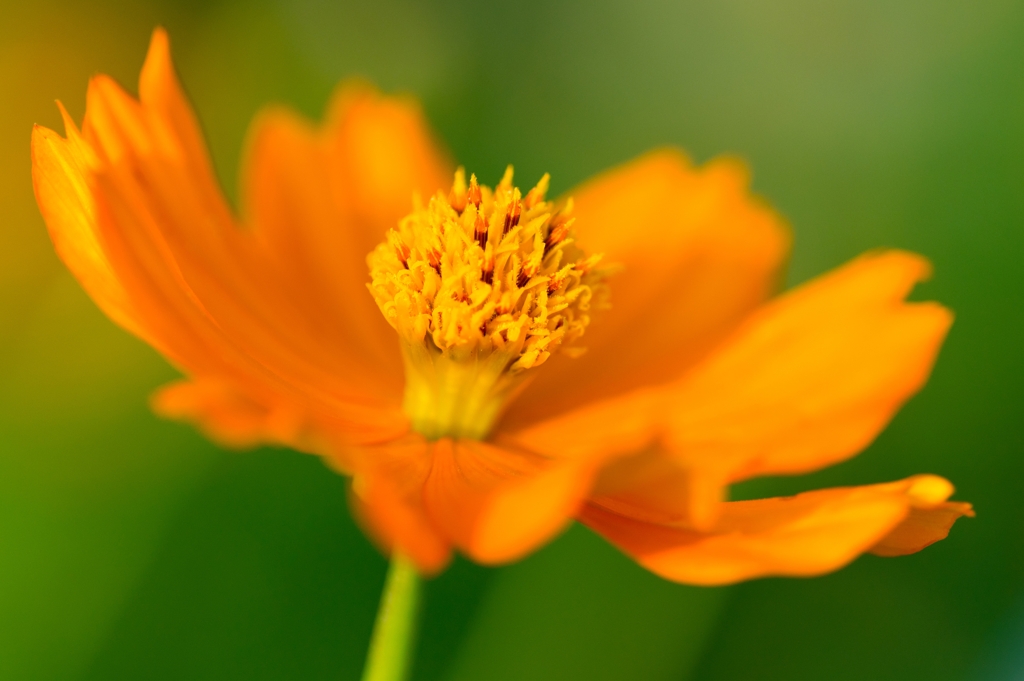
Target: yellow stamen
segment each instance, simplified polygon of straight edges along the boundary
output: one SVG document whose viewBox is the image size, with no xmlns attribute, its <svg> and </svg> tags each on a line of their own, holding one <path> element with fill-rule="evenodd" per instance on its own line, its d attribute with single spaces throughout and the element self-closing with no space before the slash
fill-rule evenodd
<svg viewBox="0 0 1024 681">
<path fill-rule="evenodd" d="M 418 204 L 368 257 L 371 277 L 369 289 L 384 316 L 399 334 L 406 371 L 405 410 L 417 431 L 431 438 L 447 436 L 485 438 L 504 407 L 539 367 L 555 352 L 578 356 L 584 350 L 576 344 L 590 322 L 589 311 L 607 306 L 609 267 L 599 267 L 601 255 L 588 256 L 574 244 L 571 199 L 558 206 L 545 198 L 550 178 L 546 175 L 524 196 L 514 185 L 511 165 L 494 191 L 478 184 L 475 175 L 466 183 L 464 169 L 458 169 L 450 194 L 439 192 L 425 206 Z"/>
</svg>

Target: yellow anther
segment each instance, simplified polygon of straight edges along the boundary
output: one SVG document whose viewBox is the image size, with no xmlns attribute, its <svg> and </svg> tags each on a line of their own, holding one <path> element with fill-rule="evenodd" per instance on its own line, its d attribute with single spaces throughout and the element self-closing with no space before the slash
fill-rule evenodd
<svg viewBox="0 0 1024 681">
<path fill-rule="evenodd" d="M 549 188 L 550 175 L 546 173 L 534 188 L 529 191 L 525 197 L 524 201 L 528 210 L 533 208 L 539 203 L 544 201 L 547 192 Z"/>
<path fill-rule="evenodd" d="M 454 210 L 460 214 L 465 210 L 467 203 L 468 196 L 464 170 L 461 166 L 456 173 L 452 189 L 449 195 L 449 203 Z"/>
<path fill-rule="evenodd" d="M 482 198 L 481 190 L 476 178 L 475 174 L 471 176 L 467 197 L 469 202 L 473 204 L 475 207 L 479 208 L 481 204 Z"/>
<path fill-rule="evenodd" d="M 587 256 L 572 239 L 572 201 L 556 205 L 545 198 L 550 179 L 547 174 L 524 196 L 514 185 L 511 165 L 494 190 L 478 184 L 475 175 L 466 183 L 464 169 L 458 169 L 450 194 L 438 193 L 424 206 L 418 204 L 368 257 L 371 276 L 370 291 L 386 318 L 399 334 L 406 365 L 406 409 L 416 429 L 429 436 L 456 435 L 479 438 L 486 434 L 517 387 L 555 352 L 578 356 L 583 349 L 573 345 L 583 334 L 590 321 L 590 310 L 607 305 L 607 268 L 597 267 L 601 256 Z"/>
</svg>

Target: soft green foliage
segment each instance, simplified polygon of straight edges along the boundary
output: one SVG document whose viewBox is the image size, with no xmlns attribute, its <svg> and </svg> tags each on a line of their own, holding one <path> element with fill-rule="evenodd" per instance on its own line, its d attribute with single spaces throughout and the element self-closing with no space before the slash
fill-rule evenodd
<svg viewBox="0 0 1024 681">
<path fill-rule="evenodd" d="M 1004 679 L 1024 668 L 1024 505 L 1024 77 L 1024 5 L 1008 0 L 806 0 L 697 2 L 584 0 L 518 3 L 400 0 L 365 3 L 299 0 L 199 3 L 45 0 L 33 3 L 0 2 L 0 559 L 0 678 L 37 681 L 355 679 L 360 672 L 386 567 L 347 513 L 344 482 L 312 457 L 274 450 L 222 454 L 186 427 L 157 421 L 145 408 L 148 392 L 175 374 L 157 355 L 104 319 L 56 260 L 32 198 L 27 147 L 32 122 L 60 128 L 54 97 L 82 116 L 87 77 L 102 70 L 133 86 L 153 25 L 168 26 L 184 83 L 197 104 L 223 181 L 232 197 L 246 123 L 261 103 L 276 99 L 317 117 L 337 79 L 355 73 L 416 95 L 457 159 L 492 184 L 510 161 L 523 179 L 551 171 L 557 194 L 593 173 L 662 143 L 682 145 L 702 161 L 725 151 L 749 159 L 756 188 L 792 222 L 796 236 L 789 283 L 800 282 L 872 247 L 896 245 L 931 257 L 936 276 L 915 295 L 948 303 L 958 318 L 930 383 L 863 456 L 810 478 L 758 481 L 736 491 L 744 496 L 790 492 L 828 484 L 867 483 L 927 471 L 950 477 L 979 516 L 956 525 L 950 539 L 908 559 L 863 558 L 841 573 L 815 580 L 764 580 L 729 589 L 694 589 L 655 579 L 580 527 L 521 564 L 491 571 L 461 561 L 427 586 L 415 681 L 529 679 L 758 681 L 772 679 Z"/>
</svg>

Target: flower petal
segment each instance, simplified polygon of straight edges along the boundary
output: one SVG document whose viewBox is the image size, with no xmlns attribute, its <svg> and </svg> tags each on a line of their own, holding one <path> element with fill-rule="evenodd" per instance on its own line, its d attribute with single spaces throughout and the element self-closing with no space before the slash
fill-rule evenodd
<svg viewBox="0 0 1024 681">
<path fill-rule="evenodd" d="M 271 259 L 298 292 L 297 301 L 314 298 L 320 314 L 337 320 L 332 347 L 345 347 L 345 355 L 354 361 L 346 370 L 367 373 L 366 381 L 386 384 L 391 392 L 401 393 L 404 378 L 395 335 L 366 291 L 368 276 L 366 256 L 412 207 L 413 195 L 429 196 L 450 183 L 454 167 L 434 141 L 415 101 L 382 96 L 369 85 L 353 81 L 340 86 L 331 103 L 326 123 L 318 130 L 287 110 L 276 108 L 262 112 L 250 131 L 243 193 L 246 216 L 255 231 L 267 258 Z"/>
<path fill-rule="evenodd" d="M 431 443 L 415 433 L 378 446 L 350 448 L 344 453 L 330 455 L 327 460 L 341 472 L 353 475 L 353 500 L 357 514 L 385 551 L 397 549 L 411 556 L 423 572 L 430 573 L 442 568 L 453 546 L 478 562 L 492 564 L 514 561 L 551 539 L 571 522 L 583 503 L 601 463 L 553 459 L 477 441 L 443 439 Z"/>
<path fill-rule="evenodd" d="M 352 348 L 359 347 L 347 323 L 291 285 L 255 235 L 239 228 L 215 182 L 199 129 L 173 72 L 165 34 L 156 31 L 140 82 L 141 101 L 134 100 L 111 80 L 101 75 L 91 81 L 81 143 L 73 130 L 63 148 L 53 142 L 54 136 L 36 132 L 40 202 L 57 243 L 75 244 L 66 248 L 76 273 L 116 319 L 140 335 L 197 380 L 232 386 L 266 414 L 310 411 L 309 422 L 341 431 L 353 443 L 379 440 L 405 431 L 406 422 L 400 411 L 400 385 L 396 370 L 380 371 Z M 61 206 L 53 196 L 56 190 L 87 187 L 89 200 Z M 213 412 L 192 417 L 209 421 L 217 410 L 211 401 L 192 400 L 192 411 L 207 405 Z M 87 164 L 70 154 L 81 146 L 92 152 Z M 272 422 L 264 429 L 276 433 Z"/>
<path fill-rule="evenodd" d="M 423 486 L 430 469 L 432 445 L 419 436 L 413 434 L 378 446 L 350 449 L 341 454 L 332 454 L 326 459 L 343 473 L 352 475 L 351 500 L 356 517 L 361 521 L 370 536 L 377 540 L 387 554 L 397 550 L 410 558 L 423 574 L 433 574 L 443 569 L 450 559 L 451 544 L 432 524 L 423 503 Z"/>
<path fill-rule="evenodd" d="M 942 515 L 945 532 L 958 515 L 948 513 L 944 500 L 953 487 L 940 477 L 923 475 L 892 483 L 860 487 L 825 489 L 789 497 L 725 503 L 717 525 L 705 532 L 664 524 L 653 524 L 626 517 L 596 505 L 589 505 L 582 514 L 581 520 L 653 572 L 673 581 L 704 585 L 719 585 L 765 576 L 813 576 L 837 570 L 868 550 L 884 551 L 890 536 L 898 535 L 905 520 L 913 513 Z"/>
<path fill-rule="evenodd" d="M 413 194 L 417 194 L 426 199 L 437 191 L 451 186 L 455 166 L 435 140 L 417 102 L 410 98 L 381 97 L 370 85 L 351 80 L 340 87 L 332 101 L 326 124 L 330 185 L 338 203 L 349 208 L 363 240 L 360 250 L 360 267 L 365 270 L 365 257 L 384 237 L 387 230 L 396 226 L 397 221 L 411 211 Z"/>
<path fill-rule="evenodd" d="M 191 141 L 198 133 L 179 136 L 178 130 L 189 122 L 163 106 L 172 96 L 136 103 L 107 78 L 96 78 L 91 88 L 85 128 L 108 161 L 107 171 L 98 175 L 97 192 L 109 207 L 106 238 L 113 248 L 120 245 L 125 263 L 135 258 L 144 274 L 159 282 L 165 300 L 181 309 L 195 328 L 209 326 L 225 347 L 221 355 L 240 354 L 257 368 L 258 382 L 270 382 L 271 397 L 303 403 L 315 409 L 341 414 L 355 431 L 364 431 L 375 417 L 366 413 L 389 408 L 397 414 L 398 395 L 393 391 L 377 391 L 373 373 L 347 356 L 332 330 L 337 326 L 330 318 L 304 305 L 301 294 L 280 286 L 275 268 L 260 258 L 252 237 L 237 227 L 211 179 L 195 172 L 206 160 L 190 158 Z M 181 91 L 168 59 L 158 56 L 165 45 L 155 39 L 144 72 L 167 82 L 161 92 Z M 184 367 L 200 375 L 211 358 L 190 353 Z M 395 417 L 385 416 L 381 426 L 393 430 Z M 381 437 L 370 428 L 370 437 Z"/>
<path fill-rule="evenodd" d="M 903 251 L 869 254 L 782 297 L 764 307 L 673 391 L 666 446 L 694 466 L 712 460 L 733 482 L 753 476 L 804 473 L 839 462 L 859 452 L 876 437 L 906 400 L 925 384 L 953 318 L 949 311 L 936 303 L 907 303 L 903 300 L 915 283 L 929 274 L 929 265 L 921 258 Z"/>
<path fill-rule="evenodd" d="M 95 205 L 87 180 L 89 169 L 96 161 L 91 148 L 84 142 L 78 129 L 62 105 L 58 104 L 64 120 L 66 139 L 55 132 L 37 125 L 32 134 L 32 166 L 35 195 L 58 255 L 104 312 L 120 325 L 138 335 L 142 334 L 128 294 L 114 272 L 95 232 Z"/>
<path fill-rule="evenodd" d="M 928 269 L 922 258 L 899 251 L 862 257 L 771 302 L 748 319 L 729 339 L 684 377 L 666 386 L 641 390 L 593 404 L 506 436 L 507 441 L 540 453 L 579 457 L 641 452 L 655 445 L 675 462 L 694 490 L 688 515 L 696 527 L 707 527 L 714 523 L 717 503 L 726 484 L 752 476 L 807 472 L 847 459 L 868 445 L 901 406 L 925 382 L 952 318 L 948 311 L 935 303 L 904 303 L 903 298 Z M 632 493 L 636 503 L 644 495 Z"/>
<path fill-rule="evenodd" d="M 526 452 L 506 449 L 480 442 L 443 440 L 436 442 L 431 470 L 424 488 L 424 502 L 431 517 L 457 547 L 479 563 L 503 563 L 518 559 L 550 539 L 570 523 L 590 488 L 597 465 L 577 462 L 553 460 Z"/>
<path fill-rule="evenodd" d="M 169 38 L 165 29 L 157 28 L 152 35 L 148 52 L 140 73 L 139 84 L 139 99 L 145 108 L 155 114 L 150 119 L 152 136 L 165 138 L 160 146 L 167 150 L 181 150 L 177 159 L 186 167 L 196 189 L 205 193 L 203 203 L 221 213 L 220 217 L 227 225 L 230 221 L 230 210 L 222 197 L 199 123 L 177 78 L 171 56 Z"/>
<path fill-rule="evenodd" d="M 622 515 L 647 522 L 680 525 L 693 524 L 692 511 L 694 507 L 701 508 L 722 501 L 724 493 L 720 480 L 709 479 L 699 470 L 685 466 L 659 446 L 653 446 L 640 453 L 614 460 L 601 470 L 589 498 L 590 502 Z"/>
<path fill-rule="evenodd" d="M 221 380 L 207 377 L 199 379 L 177 381 L 161 388 L 152 396 L 151 403 L 154 412 L 163 417 L 195 423 L 211 439 L 226 447 L 245 448 L 267 443 L 276 443 L 295 447 L 302 441 L 302 434 L 306 426 L 304 414 L 287 403 L 264 403 L 256 400 L 244 390 Z"/>
<path fill-rule="evenodd" d="M 403 373 L 396 336 L 366 290 L 367 279 L 365 232 L 369 229 L 354 218 L 350 206 L 342 205 L 329 185 L 329 154 L 335 135 L 331 129 L 318 131 L 294 113 L 283 109 L 270 109 L 260 114 L 250 131 L 243 186 L 243 203 L 247 223 L 259 243 L 260 257 L 272 263 L 279 276 L 278 285 L 288 289 L 288 298 L 297 306 L 306 305 L 310 314 L 334 321 L 322 331 L 331 335 L 330 344 L 336 354 L 349 362 L 344 371 L 397 396 L 402 393 Z M 409 198 L 414 190 L 410 186 L 406 191 Z"/>
<path fill-rule="evenodd" d="M 938 541 L 946 538 L 953 524 L 961 517 L 974 517 L 974 512 L 971 504 L 963 502 L 952 502 L 946 501 L 953 491 L 952 485 L 943 479 L 927 475 L 910 490 L 912 503 L 910 511 L 903 521 L 870 550 L 873 554 L 889 557 L 901 556 L 915 553 Z"/>
<path fill-rule="evenodd" d="M 605 254 L 605 262 L 623 265 L 622 271 L 611 278 L 611 309 L 596 312 L 583 340 L 588 352 L 580 358 L 557 357 L 550 360 L 536 380 L 512 406 L 505 420 L 509 427 L 519 427 L 575 407 L 582 402 L 608 397 L 645 385 L 662 384 L 678 377 L 774 292 L 789 245 L 789 233 L 776 214 L 749 195 L 747 170 L 736 161 L 719 160 L 695 169 L 681 153 L 673 150 L 656 151 L 597 177 L 570 193 L 575 202 L 576 230 L 580 244 L 590 252 Z"/>
</svg>

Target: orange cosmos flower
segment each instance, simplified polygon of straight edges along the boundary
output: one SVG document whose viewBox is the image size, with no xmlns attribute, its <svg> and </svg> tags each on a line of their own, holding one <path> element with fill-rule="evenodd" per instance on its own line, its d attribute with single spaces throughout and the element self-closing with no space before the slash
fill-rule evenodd
<svg viewBox="0 0 1024 681">
<path fill-rule="evenodd" d="M 904 298 L 929 269 L 921 257 L 894 251 L 872 253 L 773 299 L 790 240 L 779 217 L 749 195 L 744 167 L 726 159 L 695 169 L 678 151 L 660 150 L 599 176 L 557 202 L 546 199 L 547 178 L 525 194 L 515 187 L 510 170 L 493 190 L 465 178 L 436 147 L 416 105 L 354 84 L 341 89 L 319 129 L 281 108 L 264 112 L 253 126 L 243 180 L 241 218 L 234 214 L 219 191 L 198 125 L 174 74 L 166 34 L 155 31 L 135 100 L 104 75 L 91 80 L 82 131 L 64 114 L 67 138 L 39 126 L 33 132 L 33 169 L 37 199 L 59 254 L 99 306 L 118 323 L 155 347 L 188 377 L 154 396 L 158 413 L 194 422 L 223 444 L 244 446 L 268 441 L 319 454 L 352 479 L 353 505 L 378 541 L 411 557 L 424 573 L 441 569 L 454 548 L 485 564 L 514 560 L 551 538 L 575 517 L 647 567 L 670 580 L 714 585 L 766 575 L 814 575 L 837 569 L 865 551 L 891 556 L 914 552 L 942 538 L 971 505 L 947 501 L 953 487 L 942 478 L 925 474 L 886 484 L 821 490 L 786 498 L 728 502 L 727 485 L 756 476 L 805 473 L 842 461 L 864 448 L 926 380 L 951 320 L 950 312 L 935 303 L 905 303 Z"/>
</svg>

